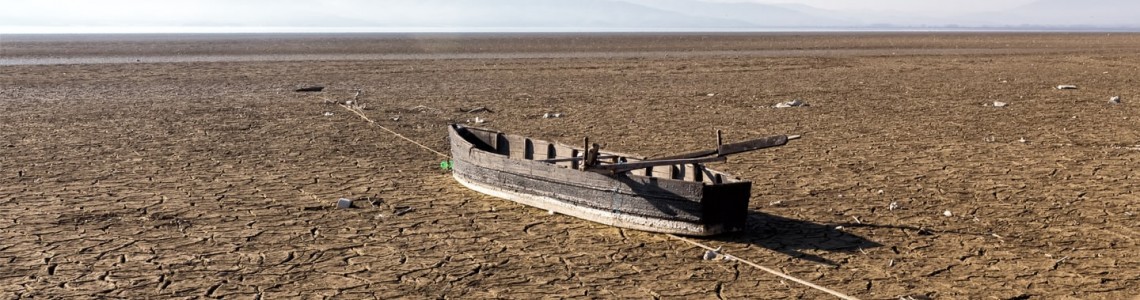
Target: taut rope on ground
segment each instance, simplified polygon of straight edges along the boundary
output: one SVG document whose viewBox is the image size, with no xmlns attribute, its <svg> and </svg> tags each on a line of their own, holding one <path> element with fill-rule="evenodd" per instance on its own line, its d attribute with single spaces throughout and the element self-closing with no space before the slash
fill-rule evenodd
<svg viewBox="0 0 1140 300">
<path fill-rule="evenodd" d="M 850 300 L 859 300 L 859 299 L 809 282 L 760 265 L 738 257 L 721 253 L 727 258 L 742 262 L 758 269 L 812 288 L 835 296 L 841 299 Z M 369 123 L 405 140 L 445 158 L 449 158 L 449 156 L 441 152 L 435 150 L 387 128 L 377 123 L 358 109 L 344 104 L 338 104 L 343 108 L 354 113 Z M 718 250 L 697 242 L 672 234 L 665 234 L 669 237 L 683 241 L 692 245 L 712 251 L 718 251 Z"/>
<path fill-rule="evenodd" d="M 814 284 L 805 280 L 799 279 L 783 273 L 740 258 L 729 254 L 719 253 L 730 259 L 739 261 L 766 272 L 801 284 L 835 296 L 841 299 L 850 300 L 859 300 L 857 298 Z M 719 250 L 697 242 L 672 234 L 665 234 L 668 236 L 683 241 L 692 245 L 712 251 L 719 251 Z"/>
<path fill-rule="evenodd" d="M 396 136 L 414 144 L 424 149 L 434 153 L 444 158 L 450 158 L 450 156 L 441 152 L 435 150 L 418 142 L 398 133 L 383 126 L 368 117 L 362 112 L 358 109 L 349 106 L 344 104 L 338 104 L 343 108 L 349 111 L 354 113 L 359 116 L 372 125 L 382 129 Z"/>
</svg>

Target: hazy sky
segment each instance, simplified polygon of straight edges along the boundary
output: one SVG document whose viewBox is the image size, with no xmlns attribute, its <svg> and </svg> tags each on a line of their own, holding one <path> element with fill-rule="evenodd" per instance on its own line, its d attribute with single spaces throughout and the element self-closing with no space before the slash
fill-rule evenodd
<svg viewBox="0 0 1140 300">
<path fill-rule="evenodd" d="M 869 24 L 887 24 L 907 26 L 940 26 L 949 24 L 971 26 L 1036 25 L 1113 25 L 1140 26 L 1134 15 L 1140 6 L 1135 0 L 1086 0 L 1078 7 L 1069 7 L 1063 0 L 560 0 L 98 0 L 0 0 L 0 32 L 52 32 L 145 31 L 167 27 L 219 27 L 242 28 L 262 27 L 461 28 L 497 27 L 666 28 L 700 28 L 708 24 L 708 28 L 845 27 L 857 27 Z M 743 8 L 723 3 L 784 4 L 780 7 Z M 1027 11 L 1010 10 L 1035 2 L 1037 8 Z M 1082 8 L 1088 10 L 1080 13 L 1071 10 Z"/>
<path fill-rule="evenodd" d="M 850 10 L 891 11 L 928 13 L 951 12 L 957 13 L 968 12 L 992 11 L 1008 9 L 1034 2 L 1034 0 L 714 0 L 718 2 L 750 2 L 772 4 L 803 4 L 825 9 Z"/>
</svg>

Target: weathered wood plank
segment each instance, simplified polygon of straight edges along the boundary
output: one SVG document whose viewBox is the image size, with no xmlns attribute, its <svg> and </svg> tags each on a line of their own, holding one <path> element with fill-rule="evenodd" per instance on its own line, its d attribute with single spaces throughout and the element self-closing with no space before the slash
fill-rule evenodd
<svg viewBox="0 0 1140 300">
<path fill-rule="evenodd" d="M 645 193 L 634 193 L 610 190 L 585 189 L 562 182 L 544 180 L 528 176 L 468 165 L 466 170 L 462 171 L 461 175 L 473 181 L 481 182 L 511 190 L 554 198 L 575 205 L 605 210 L 616 211 L 621 213 L 673 220 L 700 221 L 704 210 L 703 205 L 698 201 L 664 195 L 649 195 Z"/>
<path fill-rule="evenodd" d="M 506 134 L 508 135 L 500 135 L 507 141 L 505 146 L 507 147 L 506 151 L 500 150 L 499 153 L 505 153 L 512 159 L 525 159 L 527 154 L 527 138 L 521 136 Z"/>
<path fill-rule="evenodd" d="M 773 147 L 785 145 L 788 141 L 788 136 L 784 135 L 778 135 L 741 142 L 726 144 L 719 146 L 717 153 L 719 156 L 723 156 Z"/>
</svg>

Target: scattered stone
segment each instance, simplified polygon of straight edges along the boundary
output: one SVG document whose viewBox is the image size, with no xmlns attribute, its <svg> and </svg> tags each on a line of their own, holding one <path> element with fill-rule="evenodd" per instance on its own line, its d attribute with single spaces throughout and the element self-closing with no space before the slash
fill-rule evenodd
<svg viewBox="0 0 1140 300">
<path fill-rule="evenodd" d="M 716 249 L 711 250 L 707 250 L 702 257 L 705 260 L 712 260 L 717 258 L 721 256 L 722 254 L 720 253 L 721 249 L 721 247 L 717 247 Z"/>
<path fill-rule="evenodd" d="M 344 198 L 340 198 L 337 202 L 337 208 L 340 209 L 345 209 L 352 208 L 353 206 L 353 201 L 350 199 Z"/>
<path fill-rule="evenodd" d="M 548 214 L 551 215 L 555 215 L 556 213 L 556 212 L 552 210 L 548 210 Z"/>
<path fill-rule="evenodd" d="M 713 93 L 709 93 L 705 96 L 712 97 L 716 95 L 717 94 Z"/>
<path fill-rule="evenodd" d="M 397 206 L 399 207 L 395 207 L 394 215 L 401 216 L 410 212 L 414 210 L 414 208 L 413 207 L 405 206 Z"/>
<path fill-rule="evenodd" d="M 795 99 L 795 100 L 787 102 L 783 102 L 775 104 L 773 107 L 776 108 L 784 108 L 801 107 L 805 107 L 809 106 L 809 105 L 801 100 L 797 99 Z"/>
<path fill-rule="evenodd" d="M 475 107 L 477 108 L 473 108 L 466 111 L 468 113 L 479 113 L 483 112 L 490 113 L 494 113 L 492 110 L 486 107 Z"/>
<path fill-rule="evenodd" d="M 399 121 L 401 117 L 399 116 L 394 116 L 396 117 L 392 117 L 391 120 L 394 121 Z"/>
<path fill-rule="evenodd" d="M 771 206 L 777 206 L 783 204 L 783 201 L 781 200 L 776 200 L 778 201 L 773 201 L 768 204 Z"/>
<path fill-rule="evenodd" d="M 323 115 L 327 117 L 328 116 L 332 116 L 335 114 L 331 112 L 324 112 Z"/>
<path fill-rule="evenodd" d="M 559 118 L 563 117 L 563 114 L 561 113 L 544 113 L 543 118 Z"/>
<path fill-rule="evenodd" d="M 295 88 L 295 92 L 319 92 L 323 91 L 324 87 L 322 86 L 311 86 L 309 87 L 304 87 L 296 89 Z"/>
<path fill-rule="evenodd" d="M 1120 96 L 1114 96 L 1110 98 L 1109 103 L 1114 104 L 1120 104 L 1122 103 L 1121 98 Z"/>
<path fill-rule="evenodd" d="M 1027 143 L 1027 141 L 1024 137 L 1020 137 L 1018 141 L 1021 143 Z"/>
<path fill-rule="evenodd" d="M 944 216 L 949 217 L 953 216 L 953 213 L 949 210 L 945 210 L 943 213 Z"/>
<path fill-rule="evenodd" d="M 1004 102 L 996 101 L 994 101 L 992 105 L 993 107 L 997 107 L 1000 108 L 1008 106 L 1008 103 Z"/>
<path fill-rule="evenodd" d="M 899 208 L 899 205 L 897 201 L 893 201 L 889 204 L 888 209 L 888 210 L 892 211 Z"/>
<path fill-rule="evenodd" d="M 1078 89 L 1078 86 L 1074 85 L 1059 85 L 1055 88 L 1059 90 L 1073 90 Z"/>
</svg>

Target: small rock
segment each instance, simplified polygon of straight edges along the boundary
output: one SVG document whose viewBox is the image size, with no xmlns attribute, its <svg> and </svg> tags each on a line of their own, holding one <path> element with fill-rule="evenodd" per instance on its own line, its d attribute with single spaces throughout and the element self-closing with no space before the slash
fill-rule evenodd
<svg viewBox="0 0 1140 300">
<path fill-rule="evenodd" d="M 768 204 L 771 206 L 777 206 L 782 204 L 784 202 L 781 200 L 776 200 L 778 201 L 773 201 Z"/>
<path fill-rule="evenodd" d="M 309 87 L 304 87 L 296 89 L 295 88 L 295 92 L 319 92 L 323 91 L 324 87 L 322 86 L 311 86 Z"/>
<path fill-rule="evenodd" d="M 1008 103 L 1004 102 L 997 101 L 993 102 L 993 107 L 999 107 L 999 108 L 1008 106 Z"/>
<path fill-rule="evenodd" d="M 474 119 L 474 123 L 477 124 L 481 124 L 486 122 L 486 120 L 479 117 L 477 117 Z"/>
<path fill-rule="evenodd" d="M 471 109 L 470 109 L 465 112 L 470 113 L 483 113 L 481 112 L 493 113 L 493 111 L 488 108 L 484 107 L 479 107 Z"/>
<path fill-rule="evenodd" d="M 798 99 L 795 99 L 795 100 L 787 102 L 782 102 L 775 105 L 772 107 L 779 108 L 803 107 L 809 106 L 809 105 L 802 101 Z"/>
<path fill-rule="evenodd" d="M 953 213 L 949 210 L 945 210 L 943 213 L 944 216 L 949 217 L 953 216 Z"/>
<path fill-rule="evenodd" d="M 898 209 L 899 207 L 899 205 L 897 201 L 893 201 L 889 204 L 888 209 L 889 210 L 893 211 L 894 209 Z"/>
<path fill-rule="evenodd" d="M 337 208 L 340 209 L 345 209 L 352 208 L 353 206 L 353 202 L 351 199 L 343 198 L 339 198 L 337 202 Z"/>
<path fill-rule="evenodd" d="M 1114 104 L 1120 104 L 1122 103 L 1121 98 L 1120 96 L 1114 96 L 1110 98 L 1109 103 Z"/>
<path fill-rule="evenodd" d="M 550 215 L 554 215 L 556 212 L 552 210 L 548 210 L 548 214 Z"/>
<path fill-rule="evenodd" d="M 391 120 L 394 121 L 399 121 L 401 117 L 399 116 L 394 116 L 396 117 L 392 117 Z"/>
<path fill-rule="evenodd" d="M 398 206 L 400 207 L 395 207 L 394 215 L 401 216 L 410 212 L 414 210 L 414 208 L 413 207 L 405 206 Z"/>
<path fill-rule="evenodd" d="M 326 116 L 332 116 L 335 114 L 331 112 L 324 112 L 323 115 Z"/>
<path fill-rule="evenodd" d="M 716 252 L 712 250 L 707 250 L 703 253 L 705 254 L 701 257 L 705 260 L 712 260 L 716 258 L 719 254 Z"/>
<path fill-rule="evenodd" d="M 716 95 L 717 94 L 713 93 L 709 93 L 705 96 L 712 97 Z"/>
<path fill-rule="evenodd" d="M 1056 88 L 1056 89 L 1061 90 L 1069 90 L 1071 89 L 1074 90 L 1079 88 L 1075 85 L 1058 85 Z"/>
</svg>

